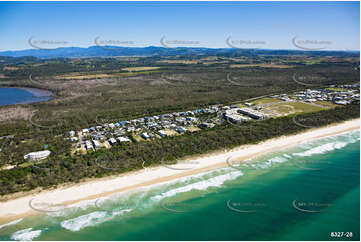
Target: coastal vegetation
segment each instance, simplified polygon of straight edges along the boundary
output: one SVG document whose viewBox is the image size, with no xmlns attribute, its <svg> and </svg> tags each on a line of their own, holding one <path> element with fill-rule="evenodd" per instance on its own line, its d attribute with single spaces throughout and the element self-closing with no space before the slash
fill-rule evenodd
<svg viewBox="0 0 361 242">
<path fill-rule="evenodd" d="M 20 191 L 27 191 L 39 187 L 47 188 L 54 187 L 59 184 L 73 182 L 78 182 L 86 178 L 93 177 L 102 177 L 144 168 L 144 163 L 147 167 L 155 165 L 160 165 L 166 161 L 168 165 L 180 158 L 191 155 L 200 154 L 221 149 L 227 149 L 246 144 L 254 144 L 267 139 L 297 133 L 313 127 L 318 127 L 351 119 L 360 117 L 359 103 L 355 103 L 343 107 L 316 112 L 300 114 L 296 116 L 289 116 L 261 121 L 250 122 L 240 126 L 226 124 L 194 133 L 188 133 L 184 135 L 168 137 L 161 139 L 157 139 L 147 142 L 140 142 L 113 147 L 110 152 L 105 150 L 87 155 L 74 157 L 65 154 L 68 147 L 64 146 L 61 150 L 57 149 L 53 151 L 58 154 L 52 156 L 47 162 L 39 164 L 34 163 L 20 166 L 9 170 L 2 170 L 0 173 L 0 194 L 4 195 Z M 59 139 L 58 145 L 62 143 Z"/>
<path fill-rule="evenodd" d="M 261 97 L 256 103 L 272 103 L 271 94 L 290 93 L 307 89 L 309 84 L 313 89 L 332 85 L 353 84 L 359 82 L 359 56 L 348 53 L 347 56 L 316 54 L 309 56 L 285 54 L 279 55 L 268 55 L 236 52 L 232 54 L 136 57 L 74 58 L 39 59 L 32 57 L 0 57 L 0 86 L 32 87 L 50 90 L 54 95 L 53 99 L 47 102 L 4 106 L 0 108 L 0 114 L 12 113 L 12 115 L 0 115 L 0 192 L 1 196 L 22 191 L 29 191 L 38 187 L 47 188 L 70 182 L 78 182 L 88 178 L 108 176 L 142 168 L 146 166 L 158 165 L 162 162 L 173 162 L 177 159 L 187 156 L 259 142 L 266 139 L 299 132 L 311 128 L 359 117 L 359 104 L 355 103 L 341 107 L 329 103 L 327 109 L 303 103 L 293 103 L 293 111 L 297 111 L 288 116 L 248 122 L 239 126 L 224 124 L 190 133 L 142 142 L 117 145 L 110 149 L 78 156 L 70 153 L 72 143 L 66 139 L 69 131 L 97 125 L 96 119 L 109 120 L 124 120 L 173 112 L 196 109 L 218 104 L 230 105 L 242 103 L 250 98 Z M 24 155 L 30 152 L 44 149 L 46 146 L 52 153 L 48 159 L 40 163 L 34 163 L 24 160 Z M 269 108 L 287 114 L 290 110 L 282 104 L 275 104 Z M 243 68 L 231 68 L 237 65 Z M 302 120 L 303 127 L 297 120 Z"/>
</svg>

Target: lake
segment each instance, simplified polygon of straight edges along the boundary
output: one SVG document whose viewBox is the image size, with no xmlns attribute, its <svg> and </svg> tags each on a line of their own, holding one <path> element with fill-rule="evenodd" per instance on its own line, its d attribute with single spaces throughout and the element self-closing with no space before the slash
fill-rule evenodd
<svg viewBox="0 0 361 242">
<path fill-rule="evenodd" d="M 52 93 L 50 91 L 31 88 L 1 88 L 0 86 L 0 106 L 16 104 L 20 104 L 31 103 L 36 102 L 47 101 L 51 99 L 51 95 Z"/>
</svg>

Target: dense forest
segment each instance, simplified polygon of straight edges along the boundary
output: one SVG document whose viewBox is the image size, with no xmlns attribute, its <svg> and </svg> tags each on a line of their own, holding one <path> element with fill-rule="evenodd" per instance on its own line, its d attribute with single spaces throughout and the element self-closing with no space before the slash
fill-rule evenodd
<svg viewBox="0 0 361 242">
<path fill-rule="evenodd" d="M 30 87 L 50 90 L 53 94 L 52 100 L 45 102 L 0 106 L 0 167 L 14 166 L 13 170 L 0 170 L 0 194 L 4 195 L 22 191 L 28 191 L 38 187 L 46 188 L 69 182 L 77 182 L 90 177 L 99 177 L 142 168 L 143 161 L 146 166 L 161 164 L 160 161 L 170 162 L 185 156 L 257 142 L 269 138 L 297 132 L 311 126 L 319 126 L 359 116 L 359 107 L 355 104 L 340 108 L 310 114 L 302 113 L 295 117 L 311 124 L 305 127 L 298 125 L 291 116 L 247 123 L 239 127 L 225 124 L 193 133 L 153 140 L 149 142 L 137 142 L 119 145 L 111 149 L 80 156 L 72 156 L 70 152 L 72 144 L 67 139 L 69 130 L 78 130 L 96 125 L 98 120 L 127 120 L 142 117 L 197 109 L 219 104 L 226 105 L 243 102 L 251 98 L 275 94 L 292 93 L 309 88 L 327 87 L 331 85 L 352 84 L 360 82 L 359 61 L 359 54 L 342 52 L 305 52 L 234 50 L 226 53 L 215 50 L 211 56 L 206 50 L 198 49 L 197 55 L 179 50 L 182 55 L 173 55 L 175 50 L 162 50 L 169 54 L 140 57 L 97 57 L 41 59 L 33 57 L 0 57 L 0 87 Z M 44 149 L 45 145 L 52 153 L 48 160 L 41 164 L 32 164 L 22 158 L 27 153 Z"/>
<path fill-rule="evenodd" d="M 94 153 L 84 156 L 71 157 L 60 152 L 47 162 L 40 164 L 32 164 L 25 168 L 19 167 L 9 170 L 4 170 L 0 172 L 0 194 L 5 195 L 20 191 L 28 191 L 38 187 L 49 188 L 60 184 L 72 182 L 78 182 L 86 178 L 94 177 L 96 178 L 105 176 L 143 168 L 142 164 L 147 166 L 160 165 L 162 162 L 171 163 L 180 158 L 190 155 L 194 155 L 222 149 L 230 148 L 246 144 L 254 144 L 267 139 L 285 135 L 293 134 L 303 131 L 312 127 L 318 127 L 359 117 L 360 113 L 359 103 L 354 103 L 343 107 L 311 113 L 306 113 L 278 118 L 274 118 L 261 121 L 253 121 L 245 123 L 240 126 L 236 126 L 228 124 L 217 126 L 211 129 L 207 129 L 194 133 L 188 133 L 182 136 L 168 137 L 147 142 L 141 142 L 112 147 L 111 152 L 106 151 Z M 303 125 L 299 125 L 300 121 Z"/>
</svg>

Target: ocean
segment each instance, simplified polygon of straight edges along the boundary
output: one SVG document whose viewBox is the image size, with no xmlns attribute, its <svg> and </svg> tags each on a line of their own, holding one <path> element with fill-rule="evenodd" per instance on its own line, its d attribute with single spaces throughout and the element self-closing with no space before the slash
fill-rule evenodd
<svg viewBox="0 0 361 242">
<path fill-rule="evenodd" d="M 111 197 L 84 202 L 64 208 L 54 205 L 53 210 L 21 219 L 5 225 L 0 225 L 0 240 L 293 240 L 360 240 L 360 134 L 358 130 L 307 142 L 284 150 L 266 154 L 248 161 L 241 165 L 233 164 L 229 167 L 195 175 L 174 181 L 148 187 L 135 192 L 118 194 Z"/>
<path fill-rule="evenodd" d="M 10 88 L 1 88 L 0 86 L 0 106 L 15 104 L 19 104 L 30 103 L 34 102 L 47 101 L 51 99 L 50 94 L 51 96 L 51 92 L 43 90 L 36 89 L 30 88 L 26 89 Z"/>
</svg>

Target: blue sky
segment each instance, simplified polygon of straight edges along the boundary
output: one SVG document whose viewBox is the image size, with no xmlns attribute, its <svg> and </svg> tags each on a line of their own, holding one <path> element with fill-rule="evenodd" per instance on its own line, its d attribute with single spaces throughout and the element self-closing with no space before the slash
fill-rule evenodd
<svg viewBox="0 0 361 242">
<path fill-rule="evenodd" d="M 0 7 L 0 51 L 9 50 L 32 49 L 31 43 L 37 46 L 53 48 L 74 46 L 83 47 L 94 46 L 96 37 L 98 45 L 118 43 L 124 46 L 161 46 L 161 38 L 164 37 L 162 43 L 172 47 L 183 46 L 221 48 L 228 48 L 226 41 L 237 47 L 275 49 L 297 49 L 295 42 L 302 47 L 350 50 L 359 50 L 360 42 L 360 17 L 359 2 L 1 2 Z"/>
</svg>

